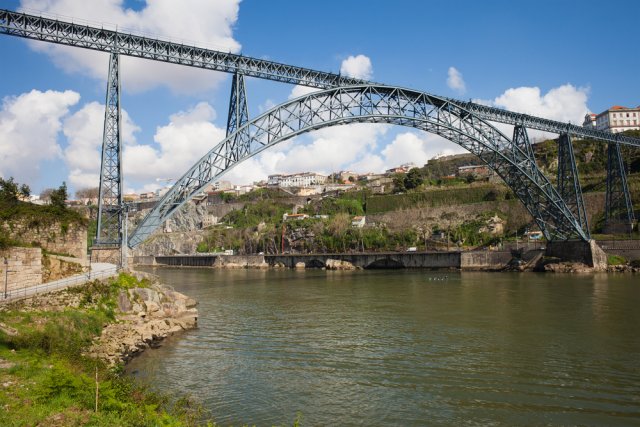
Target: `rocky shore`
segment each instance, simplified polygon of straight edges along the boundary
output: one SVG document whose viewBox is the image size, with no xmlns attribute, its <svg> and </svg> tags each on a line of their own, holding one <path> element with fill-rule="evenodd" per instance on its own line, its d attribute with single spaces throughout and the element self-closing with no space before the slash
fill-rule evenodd
<svg viewBox="0 0 640 427">
<path fill-rule="evenodd" d="M 103 360 L 112 365 L 126 362 L 147 348 L 157 346 L 162 340 L 171 335 L 196 327 L 198 314 L 196 307 L 197 302 L 183 294 L 175 291 L 169 287 L 156 282 L 148 288 L 135 288 L 120 292 L 117 299 L 117 322 L 107 325 L 88 351 L 89 355 Z"/>
<path fill-rule="evenodd" d="M 198 313 L 196 308 L 197 302 L 185 295 L 175 291 L 171 287 L 161 284 L 155 276 L 146 273 L 130 272 L 140 284 L 144 283 L 144 287 L 134 287 L 119 290 L 115 298 L 114 310 L 115 320 L 104 325 L 101 334 L 95 338 L 92 344 L 85 354 L 102 360 L 111 365 L 126 362 L 146 349 L 159 345 L 160 341 L 171 335 L 195 328 L 197 324 Z M 99 288 L 90 284 L 35 296 L 18 302 L 16 308 L 24 312 L 35 312 L 39 311 L 52 312 L 71 309 L 90 310 L 101 304 Z"/>
</svg>

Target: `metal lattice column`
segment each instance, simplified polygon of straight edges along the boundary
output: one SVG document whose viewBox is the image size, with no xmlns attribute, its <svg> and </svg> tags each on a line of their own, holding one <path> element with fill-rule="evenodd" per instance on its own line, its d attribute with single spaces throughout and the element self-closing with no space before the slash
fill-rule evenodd
<svg viewBox="0 0 640 427">
<path fill-rule="evenodd" d="M 606 185 L 605 232 L 631 232 L 635 220 L 632 203 L 627 182 L 625 170 L 619 143 L 609 143 L 608 148 L 607 177 Z"/>
<path fill-rule="evenodd" d="M 120 245 L 122 238 L 122 180 L 121 157 L 121 134 L 120 129 L 121 119 L 120 96 L 120 83 L 119 54 L 113 52 L 110 57 L 106 100 L 100 176 L 98 221 L 95 245 Z"/>
<path fill-rule="evenodd" d="M 227 137 L 247 123 L 249 119 L 246 92 L 243 73 L 234 73 L 233 78 L 230 97 L 228 116 L 226 134 Z M 235 162 L 249 154 L 250 147 L 247 132 L 239 132 L 229 143 L 228 152 Z"/>
<path fill-rule="evenodd" d="M 559 193 L 579 223 L 586 235 L 590 237 L 589 227 L 587 218 L 574 154 L 570 135 L 566 133 L 562 133 L 558 140 L 558 163 L 557 186 Z"/>
<path fill-rule="evenodd" d="M 533 160 L 535 163 L 535 158 L 532 145 L 528 137 L 527 131 L 525 127 L 521 125 L 514 126 L 513 139 L 513 146 L 512 146 L 514 157 L 524 156 L 528 159 Z"/>
</svg>

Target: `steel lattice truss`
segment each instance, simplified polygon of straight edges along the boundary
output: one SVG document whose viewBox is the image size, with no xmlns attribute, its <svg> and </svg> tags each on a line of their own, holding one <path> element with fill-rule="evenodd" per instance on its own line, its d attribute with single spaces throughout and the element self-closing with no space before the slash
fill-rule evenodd
<svg viewBox="0 0 640 427">
<path fill-rule="evenodd" d="M 574 215 L 578 220 L 583 230 L 589 235 L 589 227 L 576 164 L 571 138 L 568 134 L 565 133 L 560 135 L 558 142 L 558 162 L 557 181 L 558 191 L 571 210 Z"/>
<path fill-rule="evenodd" d="M 37 40 L 101 51 L 116 52 L 124 55 L 212 70 L 234 73 L 239 71 L 248 76 L 319 88 L 325 88 L 365 83 L 364 81 L 333 73 L 324 72 L 265 60 L 146 37 L 41 17 L 0 9 L 0 33 Z"/>
<path fill-rule="evenodd" d="M 330 126 L 361 122 L 372 123 L 385 123 L 411 127 L 437 134 L 461 146 L 478 156 L 510 186 L 532 215 L 548 240 L 564 240 L 572 238 L 587 239 L 587 235 L 558 192 L 538 168 L 530 150 L 528 138 L 521 139 L 515 144 L 489 123 L 448 100 L 421 92 L 386 86 L 362 85 L 319 91 L 281 104 L 249 122 L 218 144 L 189 170 L 160 201 L 131 235 L 128 243 L 131 248 L 143 242 L 153 231 L 207 184 L 219 178 L 239 163 L 272 146 L 302 133 Z M 248 152 L 230 152 L 232 141 L 243 132 L 248 136 Z"/>
<path fill-rule="evenodd" d="M 121 119 L 120 96 L 119 63 L 119 54 L 112 54 L 110 58 L 105 113 L 99 193 L 99 207 L 96 240 L 95 245 L 120 245 L 122 237 L 120 228 L 122 220 L 122 182 L 121 159 L 121 140 L 120 125 Z"/>
<path fill-rule="evenodd" d="M 632 203 L 629 194 L 624 165 L 621 153 L 620 144 L 614 143 L 610 143 L 608 147 L 608 165 L 606 200 L 605 219 L 608 224 L 621 223 L 632 223 L 635 221 Z"/>
<path fill-rule="evenodd" d="M 235 73 L 233 78 L 229 106 L 226 134 L 227 137 L 246 124 L 249 119 L 246 92 L 243 75 L 239 73 Z M 228 145 L 224 150 L 235 155 L 234 160 L 238 160 L 249 153 L 250 147 L 248 135 L 244 131 L 235 135 L 234 139 L 228 141 Z"/>
<path fill-rule="evenodd" d="M 239 55 L 119 32 L 6 10 L 0 8 L 0 33 L 19 37 L 107 52 L 116 52 L 123 55 L 188 66 L 232 73 L 239 72 L 247 76 L 319 88 L 329 88 L 372 83 L 335 74 Z M 479 104 L 452 99 L 447 99 L 452 103 L 472 113 L 477 117 L 486 120 L 521 126 L 557 134 L 568 133 L 575 137 L 590 138 L 602 141 L 640 146 L 640 140 L 604 131 L 595 130 Z"/>
</svg>

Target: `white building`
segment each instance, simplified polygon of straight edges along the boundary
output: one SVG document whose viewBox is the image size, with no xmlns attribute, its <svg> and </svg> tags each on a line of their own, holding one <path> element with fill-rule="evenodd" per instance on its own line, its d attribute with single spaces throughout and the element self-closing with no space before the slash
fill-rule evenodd
<svg viewBox="0 0 640 427">
<path fill-rule="evenodd" d="M 314 185 L 320 185 L 326 183 L 328 176 L 315 173 L 307 172 L 288 175 L 277 174 L 275 175 L 269 175 L 267 182 L 269 186 L 288 187 L 308 187 Z"/>
<path fill-rule="evenodd" d="M 633 108 L 628 108 L 620 106 L 614 106 L 609 109 L 599 114 L 595 115 L 595 119 L 592 114 L 586 114 L 583 126 L 588 127 L 593 127 L 598 130 L 606 130 L 613 133 L 617 133 L 629 130 L 640 130 L 640 106 Z"/>
</svg>

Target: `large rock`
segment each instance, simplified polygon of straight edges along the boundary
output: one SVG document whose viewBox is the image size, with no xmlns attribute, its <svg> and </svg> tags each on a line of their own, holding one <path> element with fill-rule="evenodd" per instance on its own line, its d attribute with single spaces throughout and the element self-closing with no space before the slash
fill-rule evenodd
<svg viewBox="0 0 640 427">
<path fill-rule="evenodd" d="M 353 264 L 347 261 L 338 260 L 334 259 L 328 259 L 325 264 L 327 270 L 355 270 L 356 268 Z"/>
<path fill-rule="evenodd" d="M 149 288 L 136 288 L 121 292 L 118 297 L 118 322 L 107 325 L 101 335 L 92 346 L 89 354 L 104 360 L 111 365 L 127 361 L 147 348 L 157 346 L 161 340 L 176 333 L 196 327 L 198 314 L 196 307 L 196 301 L 168 287 L 156 283 Z"/>
</svg>

